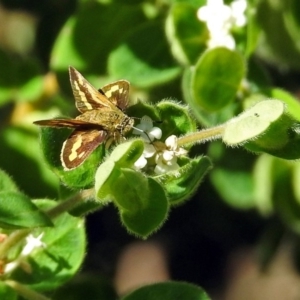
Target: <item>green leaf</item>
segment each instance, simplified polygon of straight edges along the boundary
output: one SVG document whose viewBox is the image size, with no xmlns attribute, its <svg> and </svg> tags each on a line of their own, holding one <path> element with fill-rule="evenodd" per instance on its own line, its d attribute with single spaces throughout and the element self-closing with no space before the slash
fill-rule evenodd
<svg viewBox="0 0 300 300">
<path fill-rule="evenodd" d="M 95 173 L 97 169 L 99 164 L 102 160 L 104 155 L 104 145 L 100 145 L 84 162 L 83 164 L 76 168 L 68 171 L 64 170 L 60 159 L 60 155 L 63 143 L 72 132 L 68 129 L 59 129 L 48 127 L 42 127 L 41 130 L 41 146 L 46 160 L 48 164 L 57 175 L 59 176 L 63 183 L 70 187 L 78 189 L 81 188 L 88 188 L 93 186 Z"/>
<path fill-rule="evenodd" d="M 71 65 L 82 70 L 89 70 L 96 74 L 106 73 L 107 61 L 109 53 L 118 46 L 121 40 L 132 30 L 136 28 L 136 24 L 141 24 L 146 20 L 141 7 L 137 5 L 133 6 L 125 5 L 118 3 L 111 3 L 108 5 L 102 4 L 96 1 L 88 1 L 80 6 L 77 15 L 69 19 L 56 40 L 51 57 L 51 67 L 57 71 L 66 70 Z"/>
<path fill-rule="evenodd" d="M 237 103 L 231 103 L 221 110 L 212 113 L 205 110 L 201 107 L 199 105 L 194 98 L 192 94 L 192 87 L 191 82 L 193 74 L 192 68 L 185 68 L 182 78 L 182 89 L 184 97 L 185 102 L 189 104 L 190 110 L 200 124 L 204 125 L 206 127 L 216 126 L 225 122 L 234 116 L 236 110 L 238 105 Z"/>
<path fill-rule="evenodd" d="M 0 169 L 0 192 L 18 192 L 18 189 L 16 185 L 13 181 L 5 172 Z"/>
<path fill-rule="evenodd" d="M 4 104 L 9 101 L 13 100 L 20 101 L 25 101 L 36 100 L 41 94 L 43 90 L 43 78 L 40 73 L 40 65 L 38 61 L 34 59 L 26 59 L 10 55 L 0 49 L 0 61 L 1 69 L 6 71 L 0 74 L 0 105 Z"/>
<path fill-rule="evenodd" d="M 196 63 L 192 78 L 192 95 L 197 106 L 211 112 L 217 111 L 230 103 L 234 100 L 241 82 L 245 75 L 245 64 L 243 58 L 238 52 L 230 50 L 226 48 L 215 48 L 205 52 Z"/>
<path fill-rule="evenodd" d="M 227 145 L 232 146 L 240 144 L 252 139 L 256 138 L 270 129 L 271 125 L 281 122 L 285 111 L 285 107 L 284 103 L 278 100 L 267 100 L 259 102 L 251 108 L 243 112 L 238 116 L 229 121 L 225 126 L 223 140 Z M 277 139 L 275 139 L 274 142 L 271 140 L 275 144 L 277 143 Z M 274 132 L 276 136 L 279 133 Z"/>
<path fill-rule="evenodd" d="M 162 140 L 164 140 L 171 135 L 181 136 L 181 135 L 196 131 L 196 123 L 191 117 L 187 106 L 182 105 L 173 101 L 161 100 L 156 106 L 159 113 L 160 119 L 163 123 L 158 125 L 162 130 L 163 133 Z"/>
<path fill-rule="evenodd" d="M 80 274 L 80 275 L 75 277 L 75 278 L 59 289 L 55 291 L 54 295 L 52 297 L 53 300 L 80 300 L 85 299 L 108 300 L 114 300 L 118 299 L 117 295 L 113 288 L 112 283 L 107 280 L 106 278 L 102 278 L 101 274 L 94 275 L 96 274 Z"/>
<path fill-rule="evenodd" d="M 95 180 L 95 188 L 97 197 L 104 203 L 113 199 L 115 194 L 119 190 L 116 190 L 114 186 L 118 179 L 121 175 L 121 167 L 132 167 L 137 159 L 142 155 L 144 148 L 143 142 L 140 140 L 132 140 L 121 144 L 116 147 L 106 161 L 101 164 L 98 169 L 96 173 Z"/>
<path fill-rule="evenodd" d="M 261 154 L 258 158 L 255 163 L 253 170 L 254 188 L 254 200 L 257 208 L 262 215 L 266 216 L 270 216 L 274 211 L 272 197 L 273 183 L 272 179 L 273 165 L 276 158 L 266 154 Z"/>
<path fill-rule="evenodd" d="M 19 299 L 19 297 L 17 293 L 9 286 L 5 284 L 5 283 L 1 281 L 0 284 L 0 298 L 3 300 L 15 300 Z"/>
<path fill-rule="evenodd" d="M 245 52 L 247 57 L 250 57 L 252 54 L 257 48 L 258 41 L 261 33 L 261 29 L 259 25 L 256 17 L 257 9 L 256 10 L 257 3 L 252 3 L 256 1 L 248 1 L 247 4 L 246 18 L 247 16 L 246 40 L 244 36 L 244 38 L 246 42 L 246 47 Z"/>
<path fill-rule="evenodd" d="M 220 142 L 214 142 L 209 147 L 208 155 L 212 160 L 214 162 L 215 166 L 209 174 L 210 179 L 216 190 L 225 203 L 237 209 L 241 209 L 245 210 L 255 207 L 254 198 L 254 182 L 252 174 L 253 162 L 257 157 L 247 152 L 243 149 L 229 148 Z"/>
<path fill-rule="evenodd" d="M 131 140 L 123 143 L 117 146 L 113 151 L 110 156 L 110 160 L 114 161 L 117 166 L 121 167 L 132 167 L 133 165 L 136 161 L 142 154 L 144 149 L 144 145 L 142 140 L 137 139 L 135 140 Z"/>
<path fill-rule="evenodd" d="M 195 159 L 192 159 L 187 162 L 176 171 L 167 173 L 159 176 L 154 177 L 163 187 L 165 189 L 168 200 L 171 205 L 178 204 L 187 199 L 191 198 L 196 191 L 207 172 L 212 167 L 212 163 L 208 157 L 199 157 Z"/>
<path fill-rule="evenodd" d="M 286 108 L 288 113 L 294 118 L 299 121 L 300 121 L 300 105 L 298 99 L 293 96 L 293 95 L 286 91 L 278 88 L 271 88 L 267 90 L 264 90 L 264 93 L 268 95 L 271 98 L 277 99 L 285 103 L 286 103 L 287 107 Z"/>
<path fill-rule="evenodd" d="M 299 32 L 300 28 L 300 18 L 299 9 L 300 11 L 299 1 L 295 0 L 288 0 L 290 1 L 286 1 L 286 8 L 283 12 L 283 17 L 284 23 L 288 32 L 293 40 L 294 44 L 298 51 L 300 51 L 300 47 L 299 40 L 300 36 Z"/>
<path fill-rule="evenodd" d="M 200 55 L 206 48 L 206 42 L 209 36 L 209 33 L 207 29 L 206 24 L 200 21 L 197 17 L 197 13 L 198 7 L 196 7 L 191 4 L 181 2 L 183 3 L 177 3 L 173 5 L 166 20 L 166 32 L 171 48 L 172 53 L 175 58 L 181 63 L 187 65 L 194 64 Z"/>
<path fill-rule="evenodd" d="M 58 178 L 49 169 L 44 162 L 44 159 L 40 147 L 37 132 L 24 127 L 8 126 L 10 127 L 3 128 L 0 132 L 0 140 L 1 148 L 0 163 L 1 167 L 13 176 L 14 180 L 18 183 L 18 187 L 28 195 L 35 198 L 40 197 L 46 194 L 50 197 L 57 197 Z"/>
<path fill-rule="evenodd" d="M 154 180 L 145 176 L 141 173 L 134 170 L 130 169 L 143 152 L 144 147 L 142 140 L 132 140 L 117 146 L 106 161 L 100 165 L 97 171 L 95 179 L 95 188 L 97 197 L 101 203 L 106 203 L 112 201 L 119 209 L 122 221 L 127 230 L 139 236 L 145 238 L 159 228 L 166 218 L 168 211 L 168 203 L 163 188 Z"/>
<path fill-rule="evenodd" d="M 291 30 L 291 24 L 287 24 L 292 20 L 288 20 L 291 16 L 287 9 L 286 1 L 278 1 L 276 5 L 270 1 L 259 1 L 256 7 L 258 23 L 263 33 L 263 43 L 261 43 L 261 47 L 259 54 L 265 61 L 286 67 L 289 66 L 296 70 L 300 68 L 298 39 L 294 39 L 293 36 L 297 29 Z"/>
<path fill-rule="evenodd" d="M 211 300 L 206 293 L 202 288 L 195 285 L 189 283 L 179 282 L 175 282 L 170 282 L 158 283 L 150 285 L 145 286 L 138 289 L 121 298 L 121 300 L 141 300 L 139 299 L 148 300 L 179 300 L 183 299 L 194 300 Z"/>
<path fill-rule="evenodd" d="M 29 228 L 49 226 L 53 225 L 51 221 L 48 216 L 39 210 L 37 206 L 32 203 L 31 199 L 26 196 L 16 192 L 10 191 L 0 192 L 0 227 L 5 228 Z"/>
<path fill-rule="evenodd" d="M 277 100 L 268 100 L 259 102 L 254 106 L 226 124 L 223 139 L 224 142 L 231 146 L 240 144 L 246 142 L 244 145 L 248 150 L 256 152 L 265 152 L 278 157 L 291 160 L 298 159 L 300 156 L 300 123 L 294 119 L 292 117 L 287 111 L 284 102 Z"/>
<path fill-rule="evenodd" d="M 162 29 L 162 24 L 158 22 L 152 22 L 141 25 L 126 38 L 126 40 L 110 54 L 108 62 L 108 69 L 110 74 L 115 78 L 125 78 L 130 81 L 133 85 L 143 88 L 159 85 L 172 80 L 180 74 L 181 69 L 175 63 L 169 53 L 169 48 Z"/>
<path fill-rule="evenodd" d="M 115 203 L 119 208 L 123 225 L 127 228 L 128 231 L 143 238 L 147 238 L 151 234 L 159 229 L 165 221 L 167 217 L 169 208 L 168 202 L 166 198 L 165 193 L 161 185 L 151 178 L 146 177 L 140 173 L 129 169 L 122 169 L 122 177 L 119 181 L 120 184 L 114 187 L 119 189 L 119 186 L 122 185 L 120 189 L 122 191 L 126 190 L 126 194 L 119 192 L 116 196 Z"/>
<path fill-rule="evenodd" d="M 272 167 L 272 180 L 273 182 L 272 197 L 274 208 L 277 213 L 284 223 L 290 227 L 293 230 L 298 233 L 300 232 L 300 200 L 296 195 L 294 186 L 295 180 L 295 164 L 284 160 L 274 159 Z M 299 165 L 296 167 L 299 168 Z M 298 181 L 296 184 L 298 185 Z"/>
<path fill-rule="evenodd" d="M 72 217 L 68 213 L 64 213 L 55 219 L 54 223 L 56 227 L 43 229 L 44 234 L 41 240 L 46 246 L 32 253 L 28 258 L 28 262 L 32 269 L 31 273 L 26 273 L 20 268 L 13 272 L 12 279 L 21 282 L 34 289 L 39 290 L 53 290 L 67 281 L 77 272 L 84 258 L 86 249 L 85 232 L 83 219 Z M 41 209 L 45 210 L 53 207 L 57 203 L 49 200 L 38 200 L 35 202 Z M 33 235 L 37 236 L 40 234 L 41 230 Z"/>
</svg>

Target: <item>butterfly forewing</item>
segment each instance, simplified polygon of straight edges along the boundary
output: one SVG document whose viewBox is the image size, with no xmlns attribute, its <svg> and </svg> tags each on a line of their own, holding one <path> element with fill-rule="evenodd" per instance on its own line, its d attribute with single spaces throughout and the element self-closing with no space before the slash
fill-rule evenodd
<svg viewBox="0 0 300 300">
<path fill-rule="evenodd" d="M 110 108 L 114 104 L 110 102 L 105 95 L 103 95 L 96 90 L 77 70 L 70 66 L 69 70 L 70 78 L 73 94 L 75 98 L 75 104 L 78 110 L 83 113 L 89 110 L 97 110 L 103 107 L 107 107 Z"/>
<path fill-rule="evenodd" d="M 61 158 L 62 164 L 65 170 L 69 170 L 77 167 L 82 164 L 87 157 L 106 139 L 107 133 L 104 131 L 94 130 L 88 131 L 84 131 L 79 129 L 73 131 L 71 135 L 68 138 L 63 144 L 61 152 Z"/>
</svg>

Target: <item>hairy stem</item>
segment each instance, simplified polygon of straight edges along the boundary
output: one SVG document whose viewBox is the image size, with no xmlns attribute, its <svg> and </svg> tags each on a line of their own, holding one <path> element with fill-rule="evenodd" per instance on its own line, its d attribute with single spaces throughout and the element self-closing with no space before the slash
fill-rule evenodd
<svg viewBox="0 0 300 300">
<path fill-rule="evenodd" d="M 221 138 L 225 128 L 224 124 L 222 125 L 206 129 L 193 133 L 187 135 L 179 138 L 178 137 L 177 144 L 179 147 L 187 144 L 193 143 L 192 144 L 199 142 L 197 143 L 202 143 L 220 138 Z"/>
</svg>

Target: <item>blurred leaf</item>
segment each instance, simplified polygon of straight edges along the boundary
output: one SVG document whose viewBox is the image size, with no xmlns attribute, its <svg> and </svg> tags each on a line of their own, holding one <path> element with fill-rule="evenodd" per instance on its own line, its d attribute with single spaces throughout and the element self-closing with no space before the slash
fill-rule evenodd
<svg viewBox="0 0 300 300">
<path fill-rule="evenodd" d="M 284 21 L 287 6 L 285 2 L 277 3 L 280 5 L 272 5 L 272 1 L 259 1 L 257 8 L 257 17 L 258 23 L 263 33 L 263 39 L 260 40 L 259 55 L 266 61 L 277 65 L 288 66 L 294 69 L 299 69 L 300 65 L 299 58 L 299 51 L 296 46 L 295 40 L 293 40 L 288 31 Z"/>
<path fill-rule="evenodd" d="M 40 73 L 40 65 L 38 61 L 34 59 L 30 58 L 21 58 L 17 56 L 10 55 L 6 53 L 0 49 L 0 69 L 6 71 L 0 73 L 0 106 L 4 104 L 9 101 L 30 101 L 35 100 L 42 94 L 44 86 L 44 80 Z"/>
<path fill-rule="evenodd" d="M 235 98 L 237 92 L 242 80 L 245 75 L 245 64 L 242 57 L 238 52 L 230 50 L 226 48 L 214 48 L 214 49 L 206 51 L 199 59 L 195 66 L 192 77 L 191 93 L 197 106 L 211 112 L 219 110 L 232 102 Z"/>
<path fill-rule="evenodd" d="M 237 149 L 227 148 L 219 142 L 210 143 L 208 154 L 216 166 L 209 172 L 210 179 L 221 198 L 229 205 L 235 208 L 247 210 L 254 207 L 254 185 L 252 173 L 252 166 L 255 156 L 248 153 L 241 149 Z"/>
<path fill-rule="evenodd" d="M 198 122 L 206 127 L 215 126 L 225 122 L 231 118 L 236 114 L 237 106 L 240 104 L 235 103 L 231 103 L 222 109 L 215 112 L 209 112 L 205 110 L 201 107 L 199 105 L 195 100 L 192 94 L 192 86 L 191 82 L 193 73 L 192 68 L 186 68 L 183 74 L 182 81 L 182 89 L 185 101 L 189 106 L 193 116 L 195 116 Z"/>
<path fill-rule="evenodd" d="M 148 300 L 178 300 L 182 299 L 197 300 L 208 300 L 210 299 L 203 289 L 195 285 L 187 283 L 181 282 L 177 282 L 173 281 L 175 282 L 170 282 L 158 283 L 150 285 L 145 286 L 138 289 L 121 298 L 121 300 L 141 300 L 139 299 Z"/>
<path fill-rule="evenodd" d="M 4 171 L 0 170 L 0 192 L 16 192 L 18 191 L 18 187 L 17 186 L 14 182 Z"/>
<path fill-rule="evenodd" d="M 0 298 L 3 300 L 15 300 L 19 299 L 19 297 L 17 293 L 10 287 L 3 282 L 1 280 L 0 285 Z"/>
<path fill-rule="evenodd" d="M 257 208 L 262 215 L 267 216 L 271 215 L 273 213 L 272 192 L 273 189 L 272 174 L 273 169 L 272 168 L 274 161 L 276 158 L 266 154 L 261 154 L 258 158 L 255 163 L 253 170 L 254 188 L 254 200 Z"/>
<path fill-rule="evenodd" d="M 142 24 L 145 20 L 142 9 L 139 5 L 129 6 L 131 5 L 123 5 L 119 3 L 112 3 L 107 6 L 96 1 L 89 1 L 82 4 L 78 12 L 74 17 L 70 18 L 62 30 L 54 45 L 51 60 L 51 67 L 57 71 L 65 70 L 71 65 L 79 69 L 83 72 L 89 71 L 97 74 L 106 73 L 106 63 L 109 54 L 131 30 L 135 29 L 137 24 Z"/>
<path fill-rule="evenodd" d="M 98 274 L 84 274 L 75 277 L 75 278 L 59 289 L 55 291 L 55 293 L 52 297 L 53 300 L 62 300 L 60 299 L 69 300 L 95 299 L 100 300 L 114 300 L 118 298 L 110 282 Z"/>
<path fill-rule="evenodd" d="M 130 81 L 133 85 L 143 88 L 159 85 L 172 80 L 180 74 L 181 68 L 176 65 L 169 52 L 169 48 L 160 22 L 151 22 L 140 26 L 134 31 L 130 33 L 120 46 L 115 49 L 110 55 L 108 62 L 108 69 L 110 74 L 115 78 L 125 78 Z"/>
<path fill-rule="evenodd" d="M 294 180 L 293 179 L 295 172 L 295 164 L 284 160 L 274 159 L 272 167 L 272 178 L 273 184 L 272 197 L 273 203 L 275 210 L 283 222 L 293 230 L 298 233 L 300 232 L 300 199 L 297 199 L 293 185 Z"/>
<path fill-rule="evenodd" d="M 300 107 L 299 100 L 293 96 L 293 95 L 286 91 L 278 88 L 270 88 L 266 90 L 264 90 L 264 93 L 268 95 L 271 98 L 277 99 L 287 104 L 286 108 L 289 114 L 294 118 L 299 121 L 300 121 Z"/>
<path fill-rule="evenodd" d="M 247 25 L 247 30 L 246 35 L 247 33 L 246 40 L 246 49 L 245 53 L 247 57 L 250 57 L 256 49 L 261 32 L 261 29 L 258 23 L 256 13 L 257 15 L 257 3 L 253 3 L 252 1 L 248 1 L 247 4 L 247 8 L 246 12 L 247 22 L 246 27 Z"/>
<path fill-rule="evenodd" d="M 177 60 L 181 63 L 187 65 L 194 64 L 200 55 L 206 48 L 206 43 L 209 37 L 209 33 L 207 29 L 206 24 L 200 21 L 197 17 L 197 11 L 198 7 L 193 6 L 192 4 L 180 2 L 173 5 L 166 20 L 166 32 L 171 48 L 172 53 Z"/>
<path fill-rule="evenodd" d="M 5 228 L 29 228 L 49 226 L 53 225 L 50 219 L 43 213 L 32 203 L 31 199 L 26 196 L 16 192 L 0 192 L 0 227 Z"/>
<path fill-rule="evenodd" d="M 40 197 L 46 194 L 52 197 L 57 197 L 57 190 L 58 182 L 57 178 L 49 169 L 45 164 L 41 152 L 37 133 L 24 127 L 11 126 L 2 129 L 0 133 L 0 142 L 1 146 L 0 167 L 11 175 L 17 183 L 20 189 L 32 197 Z"/>
</svg>

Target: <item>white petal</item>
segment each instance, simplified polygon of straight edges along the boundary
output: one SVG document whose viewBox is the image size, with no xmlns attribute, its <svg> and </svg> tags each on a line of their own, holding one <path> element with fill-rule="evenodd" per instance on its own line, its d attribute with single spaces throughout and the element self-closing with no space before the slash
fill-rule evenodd
<svg viewBox="0 0 300 300">
<path fill-rule="evenodd" d="M 147 164 L 147 160 L 146 159 L 142 154 L 139 159 L 134 163 L 134 166 L 138 169 L 140 169 L 144 168 Z"/>
<path fill-rule="evenodd" d="M 153 137 L 157 139 L 160 139 L 162 135 L 162 131 L 161 129 L 157 127 L 153 127 L 149 132 L 149 134 L 152 138 Z"/>
<path fill-rule="evenodd" d="M 144 126 L 145 126 L 145 130 L 150 130 L 153 126 L 153 122 L 151 118 L 147 116 L 143 116 L 141 119 L 141 120 L 140 124 Z"/>
<path fill-rule="evenodd" d="M 175 154 L 174 151 L 170 151 L 166 150 L 167 151 L 163 151 L 163 159 L 166 161 L 170 161 L 174 158 Z"/>
<path fill-rule="evenodd" d="M 144 149 L 143 153 L 144 157 L 148 158 L 153 156 L 156 152 L 156 151 L 155 147 L 151 144 L 145 143 L 144 145 Z"/>
<path fill-rule="evenodd" d="M 165 143 L 168 149 L 175 150 L 177 147 L 177 137 L 174 135 L 172 135 L 168 137 L 165 141 Z"/>
</svg>

